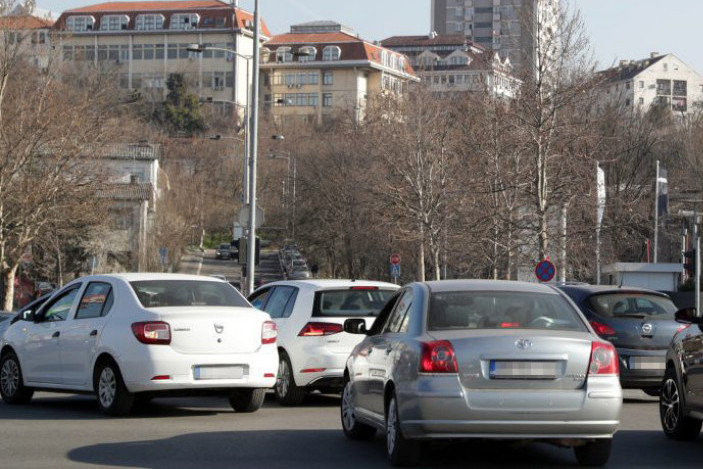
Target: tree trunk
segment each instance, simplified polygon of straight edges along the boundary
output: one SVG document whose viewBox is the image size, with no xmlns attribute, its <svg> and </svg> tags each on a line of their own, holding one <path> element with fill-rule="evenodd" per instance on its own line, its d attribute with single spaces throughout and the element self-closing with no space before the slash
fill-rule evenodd
<svg viewBox="0 0 703 469">
<path fill-rule="evenodd" d="M 417 281 L 424 282 L 425 280 L 425 265 L 424 242 L 424 226 L 421 221 L 419 224 L 419 240 L 417 260 Z"/>
<path fill-rule="evenodd" d="M 18 266 L 15 266 L 4 272 L 4 300 L 3 309 L 6 311 L 13 311 L 14 295 L 14 284 L 17 270 Z"/>
</svg>

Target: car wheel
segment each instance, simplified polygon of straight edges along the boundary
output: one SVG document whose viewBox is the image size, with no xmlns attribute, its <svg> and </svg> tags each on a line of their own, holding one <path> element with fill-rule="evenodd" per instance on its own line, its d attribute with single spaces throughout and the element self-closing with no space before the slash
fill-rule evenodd
<svg viewBox="0 0 703 469">
<path fill-rule="evenodd" d="M 342 398 L 340 408 L 341 420 L 344 433 L 346 437 L 352 440 L 369 440 L 373 438 L 376 433 L 376 428 L 357 421 L 354 409 L 354 397 L 352 391 L 352 386 L 350 381 L 346 380 L 342 394 Z"/>
<path fill-rule="evenodd" d="M 21 368 L 17 357 L 14 352 L 9 352 L 4 355 L 0 361 L 0 393 L 3 400 L 9 404 L 25 404 L 29 402 L 34 394 L 34 389 L 24 386 Z"/>
<path fill-rule="evenodd" d="M 94 387 L 96 392 L 98 405 L 100 412 L 107 415 L 118 416 L 129 414 L 134 404 L 135 398 L 134 394 L 129 392 L 125 386 L 118 367 L 112 360 L 102 360 L 96 368 Z"/>
<path fill-rule="evenodd" d="M 396 397 L 392 396 L 386 414 L 386 446 L 388 458 L 392 465 L 397 466 L 409 466 L 417 463 L 420 457 L 421 449 L 419 442 L 414 442 L 405 438 L 402 433 Z"/>
<path fill-rule="evenodd" d="M 669 368 L 666 372 L 663 385 L 660 396 L 660 419 L 663 430 L 667 437 L 677 440 L 692 440 L 696 438 L 700 432 L 702 421 L 684 415 L 682 396 L 675 370 Z"/>
<path fill-rule="evenodd" d="M 581 446 L 574 447 L 575 456 L 579 464 L 585 466 L 602 466 L 606 464 L 610 457 L 612 446 L 612 438 L 605 438 L 589 442 Z"/>
<path fill-rule="evenodd" d="M 279 366 L 277 379 L 274 388 L 274 392 L 275 396 L 280 403 L 285 406 L 292 406 L 301 404 L 306 396 L 306 389 L 303 387 L 298 387 L 296 384 L 289 358 L 285 353 L 279 353 Z"/>
<path fill-rule="evenodd" d="M 263 404 L 265 396 L 265 389 L 255 388 L 257 389 L 238 389 L 231 392 L 229 399 L 230 404 L 235 411 L 239 413 L 251 413 L 257 411 Z"/>
</svg>

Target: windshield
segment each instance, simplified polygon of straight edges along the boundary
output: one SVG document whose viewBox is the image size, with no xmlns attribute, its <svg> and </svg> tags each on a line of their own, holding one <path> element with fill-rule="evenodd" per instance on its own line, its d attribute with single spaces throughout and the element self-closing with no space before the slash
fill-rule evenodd
<svg viewBox="0 0 703 469">
<path fill-rule="evenodd" d="M 228 283 L 191 280 L 154 280 L 152 281 L 136 281 L 130 283 L 142 305 L 147 308 L 162 307 L 178 307 L 197 306 L 201 307 L 224 306 L 249 307 L 250 305 L 242 295 Z"/>
<path fill-rule="evenodd" d="M 230 249 L 230 245 L 228 244 L 221 244 L 219 248 L 221 250 L 223 250 Z"/>
<path fill-rule="evenodd" d="M 609 294 L 595 295 L 590 298 L 590 303 L 595 312 L 600 315 L 606 317 L 620 318 L 661 319 L 672 320 L 677 309 L 673 302 L 668 298 L 644 293 L 630 292 L 617 292 Z"/>
<path fill-rule="evenodd" d="M 368 288 L 360 287 L 360 289 L 328 290 L 316 292 L 313 308 L 313 317 L 344 317 L 377 316 L 387 301 L 393 294 L 395 290 L 383 290 L 376 287 Z"/>
<path fill-rule="evenodd" d="M 429 330 L 510 328 L 515 329 L 548 329 L 578 331 L 588 331 L 579 315 L 561 295 L 536 293 L 497 291 L 456 291 L 432 293 L 428 320 Z"/>
</svg>

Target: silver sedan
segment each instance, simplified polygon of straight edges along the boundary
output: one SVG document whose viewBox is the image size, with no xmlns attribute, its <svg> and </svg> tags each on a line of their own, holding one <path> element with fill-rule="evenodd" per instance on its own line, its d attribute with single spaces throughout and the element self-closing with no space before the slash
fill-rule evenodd
<svg viewBox="0 0 703 469">
<path fill-rule="evenodd" d="M 341 416 L 344 433 L 351 439 L 369 439 L 379 430 L 386 432 L 388 458 L 395 465 L 408 465 L 419 461 L 423 439 L 491 438 L 548 441 L 564 447 L 573 447 L 579 464 L 595 466 L 604 465 L 610 456 L 613 435 L 618 427 L 622 401 L 617 355 L 612 345 L 600 339 L 570 300 L 548 285 L 501 281 L 459 280 L 451 281 L 414 283 L 405 287 L 389 301 L 370 330 L 366 331 L 363 319 L 348 319 L 344 331 L 367 335 L 349 357 L 345 372 Z"/>
</svg>

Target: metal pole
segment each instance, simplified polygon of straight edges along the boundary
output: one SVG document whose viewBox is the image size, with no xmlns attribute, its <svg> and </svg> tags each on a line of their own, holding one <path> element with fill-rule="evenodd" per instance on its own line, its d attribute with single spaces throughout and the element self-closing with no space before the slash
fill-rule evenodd
<svg viewBox="0 0 703 469">
<path fill-rule="evenodd" d="M 660 164 L 658 159 L 656 165 L 655 191 L 655 214 L 654 235 L 654 239 L 653 262 L 656 264 L 658 261 L 658 235 L 659 217 L 658 210 L 659 206 L 658 202 L 659 198 L 659 170 Z"/>
<path fill-rule="evenodd" d="M 601 284 L 601 241 L 600 237 L 601 235 L 601 230 L 600 226 L 597 226 L 596 231 L 596 286 Z"/>
<path fill-rule="evenodd" d="M 296 190 L 297 168 L 297 161 L 295 157 L 293 157 L 293 170 L 292 193 L 292 237 L 295 241 L 296 231 Z M 290 153 L 289 155 L 289 163 L 290 161 Z"/>
<path fill-rule="evenodd" d="M 249 203 L 248 178 L 248 170 L 250 147 L 249 137 L 250 133 L 250 125 L 247 121 L 250 119 L 251 113 L 251 103 L 249 79 L 250 75 L 250 59 L 246 59 L 246 101 L 244 121 L 245 133 L 244 139 L 245 139 L 243 160 L 242 189 L 242 203 L 245 205 Z"/>
<path fill-rule="evenodd" d="M 568 206 L 566 202 L 562 207 L 561 225 L 562 231 L 560 263 L 561 264 L 560 273 L 560 283 L 566 283 L 567 257 L 567 226 Z"/>
<path fill-rule="evenodd" d="M 696 311 L 696 315 L 700 317 L 700 293 L 701 295 L 700 286 L 701 269 L 700 262 L 701 258 L 700 253 L 700 237 L 698 233 L 696 233 L 696 248 L 695 261 L 696 265 L 695 276 L 695 297 Z"/>
<path fill-rule="evenodd" d="M 254 291 L 256 244 L 256 188 L 257 176 L 256 172 L 257 152 L 258 128 L 258 104 L 259 82 L 260 38 L 260 19 L 259 0 L 255 0 L 254 23 L 254 33 L 252 91 L 252 106 L 250 119 L 250 170 L 249 175 L 250 179 L 249 190 L 250 194 L 249 203 L 249 236 L 248 241 L 247 264 L 248 275 L 247 278 L 247 292 L 250 293 Z"/>
</svg>

